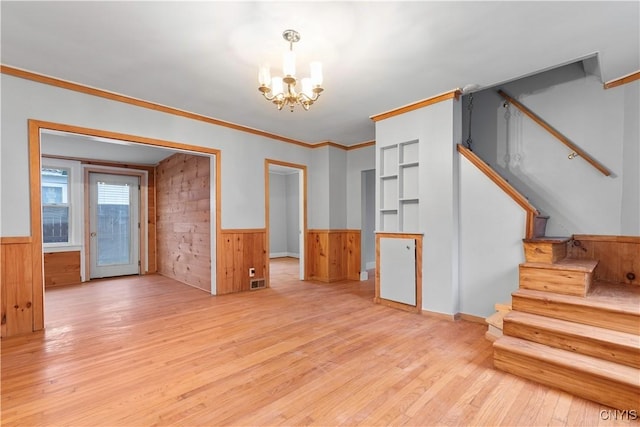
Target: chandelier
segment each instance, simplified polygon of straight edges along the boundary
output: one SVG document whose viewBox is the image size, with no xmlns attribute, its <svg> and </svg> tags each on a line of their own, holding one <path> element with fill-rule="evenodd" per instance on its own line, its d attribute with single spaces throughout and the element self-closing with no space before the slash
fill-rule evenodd
<svg viewBox="0 0 640 427">
<path fill-rule="evenodd" d="M 259 85 L 259 90 L 267 100 L 273 102 L 280 111 L 287 104 L 292 113 L 296 104 L 302 105 L 304 110 L 309 110 L 310 106 L 317 100 L 323 90 L 322 86 L 322 70 L 321 63 L 316 61 L 310 63 L 310 76 L 300 79 L 300 88 L 296 92 L 296 87 L 298 80 L 296 77 L 296 66 L 295 55 L 293 51 L 293 44 L 299 41 L 301 37 L 297 31 L 289 29 L 284 31 L 282 35 L 285 40 L 289 43 L 289 50 L 284 53 L 283 64 L 283 77 L 275 76 L 271 78 L 269 66 L 265 65 L 260 66 L 258 75 Z"/>
</svg>

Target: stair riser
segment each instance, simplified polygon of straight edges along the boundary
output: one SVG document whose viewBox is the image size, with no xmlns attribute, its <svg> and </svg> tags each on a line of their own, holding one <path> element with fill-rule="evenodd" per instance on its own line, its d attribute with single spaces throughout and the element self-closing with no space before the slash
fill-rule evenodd
<svg viewBox="0 0 640 427">
<path fill-rule="evenodd" d="M 566 243 L 535 242 L 524 242 L 524 246 L 525 258 L 527 262 L 548 263 L 550 264 L 558 261 L 566 257 L 567 249 Z"/>
<path fill-rule="evenodd" d="M 513 295 L 512 300 L 513 309 L 524 312 L 564 320 L 590 325 L 633 334 L 637 334 L 640 329 L 640 316 L 628 313 L 611 311 L 600 308 L 577 305 L 554 301 L 536 299 Z"/>
<path fill-rule="evenodd" d="M 545 361 L 539 360 L 534 356 L 515 353 L 506 349 L 494 347 L 494 364 L 495 368 L 545 385 L 563 390 L 574 395 L 622 410 L 640 410 L 640 388 L 608 379 L 589 374 L 579 370 Z"/>
<path fill-rule="evenodd" d="M 529 267 L 521 265 L 519 269 L 519 278 L 520 288 L 550 292 L 568 295 L 584 297 L 589 289 L 592 279 L 591 274 L 585 272 L 564 270 Z"/>
<path fill-rule="evenodd" d="M 569 351 L 587 355 L 633 367 L 640 368 L 640 348 L 637 342 L 635 347 L 631 344 L 627 346 L 599 340 L 592 338 L 568 333 L 564 331 L 551 330 L 512 321 L 508 318 L 504 318 L 504 335 L 515 337 Z"/>
</svg>

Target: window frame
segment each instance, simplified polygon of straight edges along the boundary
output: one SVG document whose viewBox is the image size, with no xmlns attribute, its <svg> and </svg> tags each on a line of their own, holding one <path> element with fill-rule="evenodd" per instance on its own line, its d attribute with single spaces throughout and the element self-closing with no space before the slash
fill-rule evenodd
<svg viewBox="0 0 640 427">
<path fill-rule="evenodd" d="M 66 203 L 44 203 L 41 196 L 40 201 L 42 212 L 45 206 L 54 206 L 59 207 L 66 206 L 68 209 L 68 238 L 66 242 L 44 242 L 44 229 L 41 230 L 43 238 L 43 251 L 48 252 L 62 251 L 80 249 L 82 244 L 82 236 L 83 218 L 82 211 L 83 207 L 82 200 L 82 182 L 81 163 L 78 161 L 62 159 L 42 157 L 40 168 L 40 187 L 43 192 L 43 178 L 42 173 L 43 169 L 62 169 L 67 171 L 67 196 Z"/>
</svg>

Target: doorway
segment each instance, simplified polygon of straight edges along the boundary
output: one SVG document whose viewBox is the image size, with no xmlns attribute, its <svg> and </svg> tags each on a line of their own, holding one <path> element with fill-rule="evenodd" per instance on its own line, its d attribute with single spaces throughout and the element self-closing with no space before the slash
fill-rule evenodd
<svg viewBox="0 0 640 427">
<path fill-rule="evenodd" d="M 90 279 L 99 278 L 140 274 L 140 219 L 139 215 L 140 195 L 140 180 L 138 176 L 121 175 L 100 173 L 89 173 L 89 184 L 90 214 L 88 219 L 90 242 L 89 248 L 90 258 Z"/>
<path fill-rule="evenodd" d="M 265 218 L 268 255 L 268 275 L 270 280 L 272 267 L 279 272 L 284 267 L 290 272 L 295 274 L 297 280 L 305 280 L 305 243 L 307 218 L 306 205 L 306 166 L 266 159 L 265 169 Z"/>
<path fill-rule="evenodd" d="M 361 280 L 368 279 L 369 272 L 375 268 L 375 170 L 365 170 L 361 172 L 361 222 L 362 226 L 361 239 Z"/>
</svg>

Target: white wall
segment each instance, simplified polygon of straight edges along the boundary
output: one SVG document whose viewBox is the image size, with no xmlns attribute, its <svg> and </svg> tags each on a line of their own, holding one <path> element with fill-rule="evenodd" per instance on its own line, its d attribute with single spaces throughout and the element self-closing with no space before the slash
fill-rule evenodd
<svg viewBox="0 0 640 427">
<path fill-rule="evenodd" d="M 347 151 L 333 147 L 329 147 L 328 153 L 329 157 L 330 172 L 328 181 L 330 196 L 330 212 L 329 229 L 345 229 L 347 225 L 347 197 L 346 193 L 347 169 Z"/>
<path fill-rule="evenodd" d="M 300 251 L 300 209 L 299 174 L 300 172 L 296 173 L 285 175 L 286 209 L 286 223 L 287 229 L 286 233 L 287 237 L 286 244 L 286 251 L 288 256 L 299 257 Z"/>
<path fill-rule="evenodd" d="M 362 220 L 361 205 L 362 197 L 361 193 L 362 181 L 362 171 L 368 170 L 372 170 L 376 168 L 375 157 L 376 153 L 375 146 L 370 146 L 360 149 L 348 151 L 346 155 L 347 166 L 346 181 L 346 201 L 347 223 L 346 228 L 351 229 L 360 229 Z"/>
<path fill-rule="evenodd" d="M 375 268 L 375 190 L 376 186 L 375 177 L 375 170 L 372 169 L 361 172 L 362 188 L 361 192 L 362 202 L 361 252 L 361 271 Z"/>
<path fill-rule="evenodd" d="M 310 166 L 308 170 L 308 206 L 307 210 L 308 224 L 308 229 L 328 229 L 330 221 L 330 195 L 328 177 L 330 172 L 329 157 L 329 148 L 326 146 L 314 150 L 311 154 Z M 312 201 L 314 206 L 312 208 Z"/>
<path fill-rule="evenodd" d="M 329 214 L 322 212 L 331 202 L 328 186 L 330 172 L 327 147 L 319 149 L 310 149 L 227 128 L 46 85 L 2 74 L 1 79 L 2 121 L 0 154 L 2 206 L 0 212 L 2 221 L 0 233 L 4 236 L 30 236 L 29 191 L 27 119 L 34 119 L 123 133 L 217 149 L 221 150 L 222 228 L 264 228 L 264 159 L 268 158 L 306 165 L 309 171 L 308 211 L 310 228 L 330 228 Z M 333 207 L 344 205 L 343 196 L 338 194 L 339 199 Z"/>
<path fill-rule="evenodd" d="M 610 89 L 612 91 L 621 92 L 624 99 L 624 106 L 623 155 L 622 197 L 621 210 L 621 235 L 640 235 L 640 122 L 640 80 L 622 87 Z"/>
<path fill-rule="evenodd" d="M 287 226 L 286 205 L 287 201 L 286 196 L 285 175 L 270 172 L 269 177 L 269 231 L 270 253 L 270 257 L 279 256 L 286 256 L 287 248 Z"/>
<path fill-rule="evenodd" d="M 299 173 L 284 174 L 271 172 L 269 175 L 270 201 L 270 225 L 269 235 L 270 245 L 270 257 L 299 257 Z"/>
<path fill-rule="evenodd" d="M 465 158 L 461 156 L 459 173 L 460 179 L 460 239 L 459 243 L 460 275 L 460 312 L 486 318 L 493 313 L 495 302 L 511 302 L 511 293 L 517 290 L 519 282 L 518 265 L 524 261 L 522 242 L 526 225 L 526 212 L 478 169 Z"/>
<path fill-rule="evenodd" d="M 494 88 L 474 94 L 472 124 L 473 150 L 526 196 L 539 209 L 550 216 L 546 234 L 552 236 L 567 236 L 578 233 L 589 234 L 638 234 L 640 227 L 640 181 L 638 173 L 639 151 L 639 81 L 605 91 L 597 77 L 586 74 L 580 64 L 574 64 L 506 84 L 501 87 L 613 172 L 611 177 L 604 176 L 581 158 L 570 160 L 566 157 L 571 151 L 538 125 L 511 106 L 508 111 Z M 468 125 L 467 96 L 464 100 L 464 140 L 467 138 Z"/>
<path fill-rule="evenodd" d="M 420 200 L 419 215 L 420 219 L 419 230 L 424 233 L 422 268 L 422 280 L 423 310 L 454 315 L 459 312 L 458 293 L 458 183 L 457 170 L 458 156 L 455 145 L 460 142 L 460 101 L 448 100 L 436 104 L 376 122 L 376 149 L 393 144 L 415 140 L 419 140 L 420 148 L 419 194 Z M 380 218 L 376 215 L 376 229 L 380 231 Z M 379 197 L 376 201 L 376 213 L 379 208 Z M 376 171 L 377 185 L 380 171 Z M 376 153 L 376 164 L 379 164 L 378 153 Z M 379 184 L 375 192 L 379 195 Z"/>
</svg>

